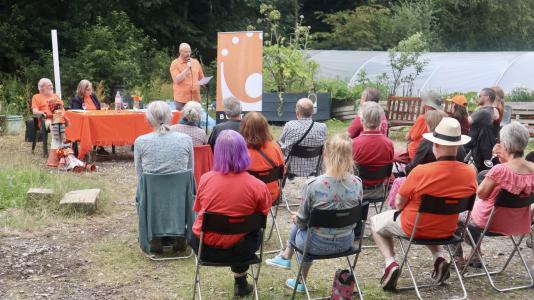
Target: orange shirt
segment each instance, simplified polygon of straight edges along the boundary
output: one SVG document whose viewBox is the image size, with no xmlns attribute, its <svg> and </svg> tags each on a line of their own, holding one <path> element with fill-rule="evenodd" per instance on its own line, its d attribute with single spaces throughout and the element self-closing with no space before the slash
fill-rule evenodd
<svg viewBox="0 0 534 300">
<path fill-rule="evenodd" d="M 170 71 L 171 77 L 173 81 L 173 96 L 175 101 L 183 103 L 186 103 L 192 100 L 200 101 L 200 87 L 197 83 L 200 79 L 204 78 L 203 70 L 199 62 L 195 59 L 191 58 L 191 72 L 188 72 L 184 80 L 178 83 L 175 82 L 177 76 L 183 71 L 188 68 L 186 61 L 179 57 L 179 58 L 173 60 L 170 66 Z"/>
<path fill-rule="evenodd" d="M 39 94 L 35 94 L 32 98 L 31 104 L 32 110 L 36 109 L 42 112 L 45 112 L 48 119 L 52 119 L 52 113 L 50 110 L 49 105 L 49 101 L 54 99 L 58 101 L 63 105 L 64 104 L 62 100 L 55 94 L 51 94 L 50 96 L 46 96 L 40 93 Z"/>
<path fill-rule="evenodd" d="M 477 188 L 476 178 L 476 174 L 474 170 L 466 164 L 456 161 L 437 161 L 435 162 L 419 165 L 412 170 L 404 183 L 399 190 L 399 195 L 409 200 L 400 215 L 401 221 L 401 226 L 406 235 L 410 236 L 421 201 L 421 196 L 425 194 L 438 197 L 462 198 L 467 197 L 475 193 Z M 416 233 L 416 238 L 446 238 L 451 236 L 457 228 L 458 214 L 448 215 L 440 215 L 423 213 L 420 217 Z"/>
<path fill-rule="evenodd" d="M 83 100 L 84 100 L 85 109 L 88 110 L 97 110 L 96 106 L 93 101 L 91 97 L 92 96 L 84 96 Z"/>
<path fill-rule="evenodd" d="M 418 116 L 414 124 L 410 129 L 408 133 L 408 136 L 411 141 L 408 145 L 408 153 L 411 160 L 413 159 L 418 148 L 421 140 L 424 133 L 428 132 L 428 127 L 425 120 L 424 114 Z"/>
<path fill-rule="evenodd" d="M 263 171 L 268 170 L 274 167 L 253 147 L 249 146 L 248 151 L 251 158 L 251 164 L 249 168 L 250 171 Z M 276 166 L 283 166 L 285 162 L 283 155 L 279 146 L 275 143 L 271 141 L 266 143 L 261 149 L 264 154 L 271 159 Z M 280 191 L 278 181 L 274 181 L 266 184 L 268 188 L 272 198 L 273 203 L 278 197 Z"/>
</svg>

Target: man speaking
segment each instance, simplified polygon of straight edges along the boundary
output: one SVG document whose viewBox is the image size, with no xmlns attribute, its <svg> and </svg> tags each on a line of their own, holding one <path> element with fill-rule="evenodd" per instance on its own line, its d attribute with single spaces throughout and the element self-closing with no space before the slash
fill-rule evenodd
<svg viewBox="0 0 534 300">
<path fill-rule="evenodd" d="M 181 43 L 179 47 L 179 56 L 177 59 L 173 60 L 170 66 L 170 71 L 173 82 L 173 95 L 176 105 L 177 110 L 182 110 L 182 109 L 186 103 L 192 100 L 200 102 L 200 87 L 197 82 L 204 77 L 202 68 L 199 62 L 195 59 L 191 58 L 191 48 L 189 44 L 185 43 Z"/>
</svg>

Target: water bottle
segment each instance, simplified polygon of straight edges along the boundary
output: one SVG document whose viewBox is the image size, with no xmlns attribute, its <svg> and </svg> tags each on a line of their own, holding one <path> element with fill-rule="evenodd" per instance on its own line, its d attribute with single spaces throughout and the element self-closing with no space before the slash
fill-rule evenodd
<svg viewBox="0 0 534 300">
<path fill-rule="evenodd" d="M 119 92 L 118 90 L 115 96 L 115 110 L 120 111 L 118 110 L 122 110 L 122 98 L 120 94 L 120 90 Z"/>
</svg>

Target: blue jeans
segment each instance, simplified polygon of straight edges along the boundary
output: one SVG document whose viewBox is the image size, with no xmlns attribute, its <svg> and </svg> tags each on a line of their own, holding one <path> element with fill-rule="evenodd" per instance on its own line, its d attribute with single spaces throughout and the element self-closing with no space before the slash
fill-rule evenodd
<svg viewBox="0 0 534 300">
<path fill-rule="evenodd" d="M 343 237 L 326 238 L 315 234 L 311 234 L 308 244 L 307 253 L 314 255 L 327 255 L 344 252 L 351 248 L 354 240 L 354 231 L 351 231 L 351 234 Z M 308 233 L 308 228 L 300 229 L 296 224 L 292 224 L 288 239 L 295 244 L 302 250 L 304 250 L 304 245 L 306 241 Z M 309 267 L 312 263 L 312 259 L 307 258 L 303 261 L 298 253 L 297 258 L 304 267 Z M 291 247 L 288 241 L 288 247 Z"/>
</svg>

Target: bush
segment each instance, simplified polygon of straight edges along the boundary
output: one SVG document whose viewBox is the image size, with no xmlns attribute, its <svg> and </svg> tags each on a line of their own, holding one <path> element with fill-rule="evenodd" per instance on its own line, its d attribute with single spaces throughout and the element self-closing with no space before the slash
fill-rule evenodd
<svg viewBox="0 0 534 300">
<path fill-rule="evenodd" d="M 534 91 L 528 89 L 523 87 L 517 87 L 519 88 L 515 88 L 505 97 L 505 101 L 518 102 L 533 102 L 534 100 Z"/>
<path fill-rule="evenodd" d="M 31 84 L 27 82 L 23 82 L 14 76 L 7 76 L 0 77 L 0 114 L 22 115 L 26 115 L 29 113 L 28 108 L 28 102 L 31 98 L 32 95 L 31 90 L 32 92 Z M 34 84 L 37 85 L 37 82 Z"/>
<path fill-rule="evenodd" d="M 347 83 L 339 79 L 328 79 L 319 81 L 317 85 L 317 90 L 320 92 L 327 92 L 331 94 L 332 101 L 355 101 L 361 98 L 361 94 L 365 88 L 363 85 L 356 85 L 353 87 L 349 87 Z"/>
</svg>

